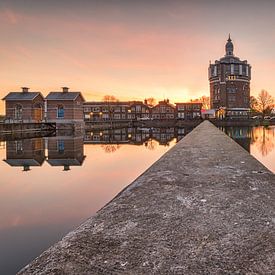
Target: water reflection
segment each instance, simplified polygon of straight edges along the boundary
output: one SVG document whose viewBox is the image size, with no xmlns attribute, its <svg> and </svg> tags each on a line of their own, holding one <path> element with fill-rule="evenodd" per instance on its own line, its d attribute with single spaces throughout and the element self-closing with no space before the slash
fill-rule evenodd
<svg viewBox="0 0 275 275">
<path fill-rule="evenodd" d="M 258 151 L 263 155 L 261 156 L 266 156 L 274 150 L 275 142 L 275 127 L 258 127 L 253 129 L 251 137 L 252 139 L 252 144 L 253 144 L 257 147 Z"/>
<path fill-rule="evenodd" d="M 0 189 L 0 274 L 15 274 L 18 270 L 67 233 L 92 215 L 143 172 L 172 146 L 177 142 L 173 135 L 178 136 L 178 129 L 165 129 L 126 128 L 122 129 L 96 131 L 87 133 L 83 136 L 71 136 L 66 134 L 57 136 L 0 142 L 0 157 L 5 160 L 0 163 L 0 172 L 1 176 Z M 180 134 L 189 132 L 180 130 Z"/>
<path fill-rule="evenodd" d="M 245 149 L 261 162 L 268 168 L 275 173 L 275 126 L 264 127 L 263 125 L 258 127 L 221 127 L 220 129 L 226 133 L 226 134 L 232 138 Z"/>
<path fill-rule="evenodd" d="M 83 136 L 59 136 L 57 137 L 53 137 L 45 139 L 47 144 L 48 152 L 47 162 L 52 166 L 59 166 L 63 167 L 63 171 L 69 171 L 71 166 L 82 166 L 85 158 L 84 154 L 83 145 Z"/>
<path fill-rule="evenodd" d="M 246 150 L 249 152 L 250 152 L 251 137 L 253 131 L 251 127 L 221 127 L 221 131 L 222 129 L 227 135 L 233 139 Z"/>
<path fill-rule="evenodd" d="M 85 158 L 84 153 L 83 147 L 84 145 L 82 136 L 60 136 L 56 137 L 37 138 L 18 140 L 6 141 L 6 159 L 3 160 L 12 167 L 22 167 L 22 170 L 26 172 L 31 170 L 31 167 L 38 166 L 42 166 L 45 160 L 51 166 L 58 166 L 63 167 L 63 171 L 69 171 L 71 166 L 81 166 Z"/>
<path fill-rule="evenodd" d="M 84 136 L 71 136 L 66 134 L 55 137 L 48 137 L 0 142 L 0 157 L 5 161 L 0 163 L 0 172 L 1 176 L 0 189 L 0 274 L 13 274 L 69 231 L 92 215 L 144 171 L 178 141 L 191 131 L 191 128 L 124 128 L 120 129 L 98 130 L 86 132 Z M 275 172 L 275 127 L 264 128 L 262 127 L 252 128 L 245 127 L 231 128 L 222 129 L 263 163 L 272 171 Z"/>
<path fill-rule="evenodd" d="M 87 144 L 102 144 L 103 150 L 107 153 L 115 152 L 119 149 L 121 144 L 141 145 L 145 145 L 149 150 L 153 150 L 156 148 L 156 144 L 166 146 L 168 146 L 175 138 L 177 142 L 182 138 L 194 128 L 187 128 L 169 127 L 167 128 L 128 128 L 114 129 L 98 130 L 90 131 L 85 133 L 84 142 Z"/>
<path fill-rule="evenodd" d="M 11 166 L 16 167 L 22 167 L 23 171 L 29 171 L 32 166 L 41 166 L 44 162 L 46 158 L 45 155 L 45 149 L 44 142 L 43 138 L 35 138 L 33 139 L 27 139 L 11 141 L 6 141 L 6 159 L 3 160 Z"/>
<path fill-rule="evenodd" d="M 232 138 L 239 144 L 249 152 L 250 152 L 252 146 L 256 147 L 263 157 L 266 156 L 274 150 L 275 144 L 275 126 L 267 127 L 259 126 L 261 127 L 221 127 L 220 129 L 226 133 L 226 134 Z"/>
</svg>

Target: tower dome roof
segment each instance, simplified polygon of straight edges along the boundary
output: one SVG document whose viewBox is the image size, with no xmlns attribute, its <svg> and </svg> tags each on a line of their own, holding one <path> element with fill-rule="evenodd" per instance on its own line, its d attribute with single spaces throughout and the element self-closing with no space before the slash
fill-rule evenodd
<svg viewBox="0 0 275 275">
<path fill-rule="evenodd" d="M 226 54 L 226 56 L 233 56 L 233 52 L 234 48 L 232 41 L 230 37 L 230 33 L 229 36 L 229 37 L 225 46 Z"/>
</svg>

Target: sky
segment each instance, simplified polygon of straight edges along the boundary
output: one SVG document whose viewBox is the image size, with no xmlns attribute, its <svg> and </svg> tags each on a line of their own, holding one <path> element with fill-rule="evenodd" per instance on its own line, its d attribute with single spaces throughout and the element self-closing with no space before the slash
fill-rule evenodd
<svg viewBox="0 0 275 275">
<path fill-rule="evenodd" d="M 138 99 L 153 97 L 159 100 L 169 98 L 172 102 L 185 101 L 209 94 L 208 71 L 209 62 L 221 58 L 225 53 L 224 47 L 230 32 L 234 45 L 234 54 L 244 60 L 248 60 L 252 67 L 251 94 L 256 96 L 263 88 L 275 97 L 275 85 L 273 78 L 275 67 L 275 19 L 274 15 L 275 1 L 269 0 L 256 1 L 252 0 L 210 1 L 194 0 L 190 1 L 178 0 L 141 0 L 137 1 L 119 0 L 53 0 L 0 0 L 0 95 L 2 99 L 9 91 L 20 91 L 22 86 L 27 86 L 33 91 L 40 91 L 45 95 L 50 91 L 60 90 L 61 86 L 68 86 L 72 90 L 82 92 L 86 100 L 101 100 L 104 95 L 113 95 L 121 100 Z M 0 102 L 0 113 L 3 112 L 4 103 Z"/>
</svg>

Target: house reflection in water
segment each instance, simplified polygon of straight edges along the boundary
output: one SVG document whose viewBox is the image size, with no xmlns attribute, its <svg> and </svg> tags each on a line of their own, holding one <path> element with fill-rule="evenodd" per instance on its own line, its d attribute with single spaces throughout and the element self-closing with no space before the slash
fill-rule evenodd
<svg viewBox="0 0 275 275">
<path fill-rule="evenodd" d="M 11 141 L 6 141 L 6 158 L 4 161 L 11 166 L 16 167 L 22 167 L 24 171 L 29 171 L 31 166 L 41 166 L 45 159 L 45 153 L 44 142 L 43 138 L 35 138 L 33 139 L 27 139 Z"/>
<path fill-rule="evenodd" d="M 69 171 L 71 166 L 81 166 L 85 158 L 84 154 L 83 143 L 83 136 L 59 136 L 57 137 L 51 137 L 47 139 L 48 157 L 47 162 L 52 166 L 63 166 L 63 171 Z"/>
<path fill-rule="evenodd" d="M 179 128 L 175 127 L 159 128 L 150 128 L 134 127 L 132 128 L 111 129 L 103 130 L 97 130 L 86 132 L 85 135 L 84 140 L 86 144 L 124 144 L 141 145 L 145 144 L 145 146 L 150 143 L 154 140 L 160 145 L 168 146 L 171 141 L 176 138 L 177 142 L 182 138 L 193 129 L 191 128 Z"/>
<path fill-rule="evenodd" d="M 233 139 L 241 146 L 247 151 L 250 152 L 251 136 L 252 132 L 252 128 L 250 127 L 237 127 L 233 126 L 235 127 L 222 127 L 221 130 L 225 132 L 227 135 Z"/>
</svg>

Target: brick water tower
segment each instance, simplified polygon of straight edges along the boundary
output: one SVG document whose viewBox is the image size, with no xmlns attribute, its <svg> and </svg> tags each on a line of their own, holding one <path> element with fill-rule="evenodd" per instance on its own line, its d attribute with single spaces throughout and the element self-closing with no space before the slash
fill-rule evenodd
<svg viewBox="0 0 275 275">
<path fill-rule="evenodd" d="M 229 37 L 225 46 L 225 56 L 215 61 L 214 65 L 210 63 L 208 71 L 210 86 L 210 101 L 211 109 L 228 108 L 249 108 L 250 90 L 251 66 L 247 62 L 247 60 L 242 61 L 242 60 L 234 55 L 234 46 L 231 39 L 229 34 Z"/>
</svg>

